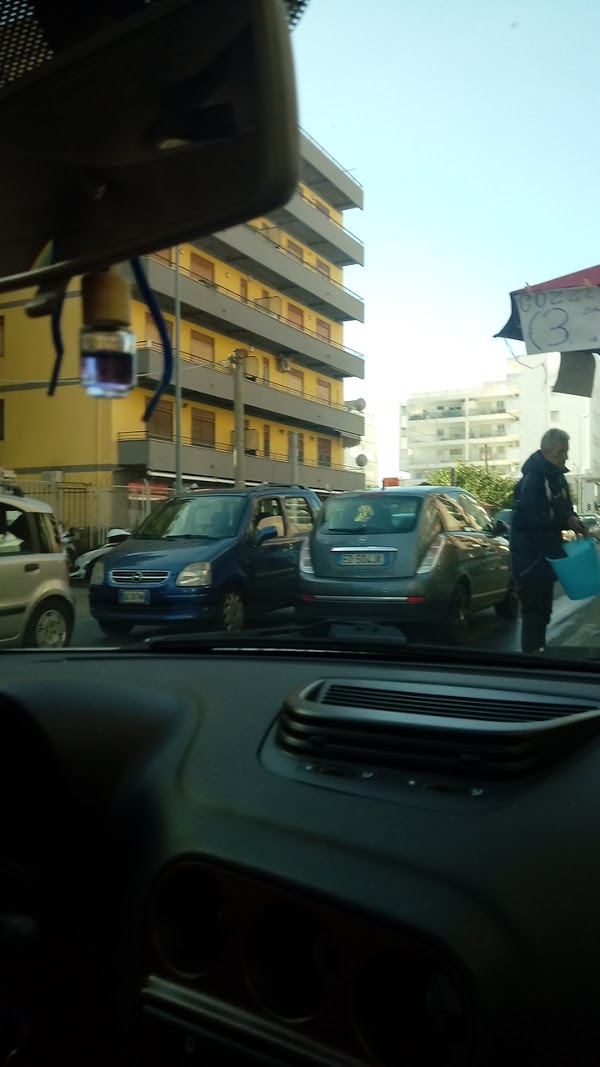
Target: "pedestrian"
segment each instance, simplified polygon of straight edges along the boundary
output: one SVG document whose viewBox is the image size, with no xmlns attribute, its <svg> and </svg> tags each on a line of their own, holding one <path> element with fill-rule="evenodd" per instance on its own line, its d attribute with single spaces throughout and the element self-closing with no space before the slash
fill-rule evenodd
<svg viewBox="0 0 600 1067">
<path fill-rule="evenodd" d="M 555 573 L 547 558 L 564 558 L 562 530 L 571 530 L 578 534 L 586 535 L 586 528 L 574 510 L 565 474 L 569 470 L 565 465 L 568 455 L 569 435 L 561 429 L 551 427 L 542 437 L 541 448 L 527 459 L 522 468 L 523 476 L 515 488 L 510 544 L 511 572 L 516 582 L 521 608 L 521 649 L 527 653 L 544 651 L 547 627 L 552 613 Z"/>
</svg>

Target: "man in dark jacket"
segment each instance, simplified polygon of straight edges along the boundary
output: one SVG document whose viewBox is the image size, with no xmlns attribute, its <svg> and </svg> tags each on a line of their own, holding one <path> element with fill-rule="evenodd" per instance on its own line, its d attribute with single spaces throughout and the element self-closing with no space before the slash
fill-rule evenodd
<svg viewBox="0 0 600 1067">
<path fill-rule="evenodd" d="M 540 450 L 530 456 L 522 467 L 523 476 L 515 488 L 510 547 L 511 571 L 516 581 L 522 614 L 521 647 L 523 652 L 544 651 L 546 629 L 551 617 L 555 574 L 547 558 L 559 558 L 565 556 L 562 540 L 562 531 L 569 529 L 582 534 L 586 534 L 586 529 L 574 510 L 565 476 L 569 442 L 569 434 L 559 429 L 550 429 L 543 436 Z"/>
</svg>

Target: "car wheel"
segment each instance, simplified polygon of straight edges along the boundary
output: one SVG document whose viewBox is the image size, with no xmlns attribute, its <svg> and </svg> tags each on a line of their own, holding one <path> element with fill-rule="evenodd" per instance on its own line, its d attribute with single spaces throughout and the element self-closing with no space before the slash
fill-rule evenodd
<svg viewBox="0 0 600 1067">
<path fill-rule="evenodd" d="M 66 647 L 70 644 L 73 627 L 73 620 L 72 613 L 69 607 L 58 599 L 49 599 L 37 607 L 28 623 L 25 633 L 23 643 L 24 647 L 43 649 L 62 648 Z"/>
<path fill-rule="evenodd" d="M 465 642 L 468 631 L 469 601 L 469 596 L 467 588 L 463 584 L 459 584 L 454 591 L 448 609 L 448 621 L 446 629 L 448 638 L 451 644 L 457 645 L 461 645 Z"/>
<path fill-rule="evenodd" d="M 128 635 L 133 628 L 133 624 L 124 622 L 102 622 L 98 621 L 98 624 L 102 632 L 108 637 L 115 638 Z"/>
<path fill-rule="evenodd" d="M 505 621 L 511 621 L 517 618 L 519 610 L 519 601 L 514 583 L 511 582 L 508 589 L 505 597 L 502 601 L 495 605 L 495 609 L 498 619 Z"/>
<path fill-rule="evenodd" d="M 230 588 L 222 595 L 219 605 L 217 616 L 218 628 L 227 631 L 238 631 L 244 629 L 245 617 L 245 607 L 243 598 L 238 589 Z"/>
</svg>

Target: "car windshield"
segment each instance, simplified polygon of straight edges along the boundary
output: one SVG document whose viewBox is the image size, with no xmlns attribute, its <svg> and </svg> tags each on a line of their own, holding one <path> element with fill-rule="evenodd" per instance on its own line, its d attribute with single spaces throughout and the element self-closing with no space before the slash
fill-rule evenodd
<svg viewBox="0 0 600 1067">
<path fill-rule="evenodd" d="M 164 503 L 139 526 L 135 536 L 139 538 L 205 538 L 216 539 L 232 537 L 237 531 L 245 504 L 244 498 L 235 496 L 222 497 L 217 495 L 210 497 L 199 496 L 195 498 L 169 501 Z"/>
<path fill-rule="evenodd" d="M 204 232 L 189 232 L 168 247 L 145 245 L 140 263 L 148 288 L 128 262 L 113 267 L 126 283 L 133 378 L 128 394 L 88 395 L 81 276 L 69 280 L 58 324 L 63 353 L 53 397 L 47 395 L 57 347 L 57 292 L 7 288 L 0 310 L 0 495 L 38 502 L 0 533 L 0 648 L 22 647 L 41 592 L 52 599 L 59 643 L 101 649 L 108 633 L 121 645 L 155 633 L 286 626 L 381 623 L 390 613 L 401 637 L 429 647 L 460 643 L 475 651 L 499 650 L 529 664 L 528 655 L 595 657 L 600 601 L 600 268 L 592 205 L 597 159 L 593 124 L 600 8 L 587 0 L 394 3 L 390 0 L 304 0 L 287 6 L 300 122 L 298 173 L 274 203 L 265 193 L 263 213 Z M 60 556 L 60 570 L 23 572 L 9 604 L 8 566 L 23 554 Z M 388 554 L 363 542 L 344 555 L 344 538 L 414 533 Z M 52 248 L 31 248 L 29 262 L 48 262 Z M 119 590 L 107 577 L 116 558 L 123 573 Z M 132 0 L 133 17 L 160 6 Z M 60 525 L 60 553 L 49 529 Z M 174 132 L 164 144 L 183 151 Z M 226 553 L 209 542 L 232 540 Z M 169 185 L 169 207 L 179 196 Z"/>
<path fill-rule="evenodd" d="M 322 532 L 335 533 L 406 533 L 414 530 L 421 503 L 420 498 L 415 496 L 401 497 L 381 494 L 367 497 L 341 497 L 331 500 L 323 509 L 319 525 Z"/>
</svg>

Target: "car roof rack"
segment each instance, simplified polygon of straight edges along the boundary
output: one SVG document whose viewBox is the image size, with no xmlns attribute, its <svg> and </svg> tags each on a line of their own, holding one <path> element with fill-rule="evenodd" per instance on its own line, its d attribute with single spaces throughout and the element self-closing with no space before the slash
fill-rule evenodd
<svg viewBox="0 0 600 1067">
<path fill-rule="evenodd" d="M 265 482 L 260 483 L 255 487 L 256 489 L 271 488 L 287 488 L 291 489 L 298 488 L 305 490 L 312 491 L 308 485 L 300 483 L 283 483 L 269 482 L 265 481 Z"/>
</svg>

